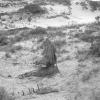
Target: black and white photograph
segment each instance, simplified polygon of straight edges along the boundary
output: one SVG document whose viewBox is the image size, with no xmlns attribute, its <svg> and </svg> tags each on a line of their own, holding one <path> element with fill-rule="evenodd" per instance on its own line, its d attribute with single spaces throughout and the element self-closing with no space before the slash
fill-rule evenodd
<svg viewBox="0 0 100 100">
<path fill-rule="evenodd" d="M 0 100 L 100 100 L 100 0 L 0 0 Z"/>
</svg>

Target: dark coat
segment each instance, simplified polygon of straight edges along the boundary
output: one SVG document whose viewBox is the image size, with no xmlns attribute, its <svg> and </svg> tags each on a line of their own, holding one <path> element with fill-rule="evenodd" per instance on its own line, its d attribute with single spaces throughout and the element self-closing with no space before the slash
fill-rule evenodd
<svg viewBox="0 0 100 100">
<path fill-rule="evenodd" d="M 46 64 L 51 64 L 52 65 L 56 64 L 57 60 L 56 55 L 56 49 L 53 43 L 47 38 L 43 43 L 42 46 L 43 50 L 42 54 L 44 58 L 43 59 L 45 60 Z"/>
</svg>

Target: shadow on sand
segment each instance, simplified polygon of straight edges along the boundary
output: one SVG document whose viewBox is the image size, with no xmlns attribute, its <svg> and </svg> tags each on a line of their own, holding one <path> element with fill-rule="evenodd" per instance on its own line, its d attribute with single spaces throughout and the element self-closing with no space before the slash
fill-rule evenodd
<svg viewBox="0 0 100 100">
<path fill-rule="evenodd" d="M 57 74 L 58 72 L 59 74 L 59 70 L 57 66 L 53 66 L 49 67 L 48 68 L 46 67 L 42 67 L 38 69 L 38 70 L 34 72 L 34 71 L 27 72 L 18 76 L 19 79 L 22 79 L 34 76 L 37 77 L 48 77 L 49 78 Z"/>
</svg>

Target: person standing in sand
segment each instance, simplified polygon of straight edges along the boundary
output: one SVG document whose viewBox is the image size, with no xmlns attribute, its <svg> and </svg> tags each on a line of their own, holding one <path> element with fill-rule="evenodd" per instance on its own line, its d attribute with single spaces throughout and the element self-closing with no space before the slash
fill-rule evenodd
<svg viewBox="0 0 100 100">
<path fill-rule="evenodd" d="M 43 56 L 41 60 L 37 62 L 37 64 L 41 64 L 45 65 L 45 67 L 55 66 L 55 64 L 57 64 L 56 50 L 55 45 L 50 41 L 48 37 L 45 37 L 45 38 L 41 46 L 39 47 L 43 49 L 42 56 Z"/>
</svg>

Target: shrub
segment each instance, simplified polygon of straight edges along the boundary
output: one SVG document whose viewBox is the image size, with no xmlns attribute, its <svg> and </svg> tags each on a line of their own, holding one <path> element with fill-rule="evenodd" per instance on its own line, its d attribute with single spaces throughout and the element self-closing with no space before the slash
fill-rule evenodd
<svg viewBox="0 0 100 100">
<path fill-rule="evenodd" d="M 93 79 L 93 76 L 95 76 L 99 73 L 100 69 L 99 67 L 97 67 L 90 70 L 91 71 L 85 72 L 82 76 L 82 81 L 85 82 L 89 81 L 92 77 Z"/>
<path fill-rule="evenodd" d="M 40 37 L 37 42 L 41 42 L 39 43 L 43 42 L 44 38 L 42 37 Z"/>
<path fill-rule="evenodd" d="M 13 46 L 10 50 L 10 52 L 15 53 L 17 51 L 21 50 L 22 48 L 22 46 Z"/>
<path fill-rule="evenodd" d="M 34 4 L 43 5 L 47 4 L 48 3 L 44 1 L 46 0 L 34 0 Z"/>
<path fill-rule="evenodd" d="M 92 11 L 94 11 L 100 9 L 100 1 L 89 1 L 89 5 L 90 5 Z"/>
<path fill-rule="evenodd" d="M 61 31 L 56 31 L 58 32 L 53 32 L 49 33 L 51 36 L 52 37 L 58 36 L 63 37 L 65 37 L 66 33 L 65 33 Z"/>
<path fill-rule="evenodd" d="M 81 5 L 83 9 L 88 9 L 90 7 L 91 10 L 93 11 L 100 10 L 100 1 L 92 0 L 84 0 L 80 2 L 78 2 L 76 3 Z M 88 8 L 88 6 L 89 6 L 89 7 Z"/>
<path fill-rule="evenodd" d="M 46 11 L 42 9 L 39 5 L 35 4 L 31 4 L 27 5 L 23 8 L 18 11 L 24 11 L 28 13 L 37 14 L 44 14 L 45 12 Z"/>
<path fill-rule="evenodd" d="M 96 41 L 91 45 L 90 50 L 90 54 L 94 55 L 95 56 L 100 57 L 100 40 L 98 41 Z"/>
<path fill-rule="evenodd" d="M 18 42 L 20 42 L 21 41 L 23 37 L 19 36 L 15 36 L 15 39 L 14 37 L 13 41 Z"/>
<path fill-rule="evenodd" d="M 54 42 L 55 46 L 58 48 L 60 48 L 66 44 L 66 40 L 57 40 L 55 41 Z"/>
<path fill-rule="evenodd" d="M 100 23 L 100 16 L 96 16 L 95 19 L 98 24 Z"/>
<path fill-rule="evenodd" d="M 30 34 L 35 35 L 33 34 L 44 35 L 42 34 L 46 35 L 47 33 L 46 29 L 45 28 L 37 27 L 37 28 L 31 31 Z"/>
<path fill-rule="evenodd" d="M 83 9 L 88 9 L 87 4 L 85 1 L 81 2 L 80 5 L 81 5 Z"/>
<path fill-rule="evenodd" d="M 90 81 L 89 80 L 91 77 L 90 73 L 87 73 L 83 74 L 81 81 L 82 79 L 82 82 Z"/>
<path fill-rule="evenodd" d="M 5 57 L 7 58 L 11 58 L 11 56 L 9 52 L 6 52 Z"/>
<path fill-rule="evenodd" d="M 96 31 L 91 29 L 86 29 L 85 32 L 87 34 L 91 34 Z"/>
<path fill-rule="evenodd" d="M 3 36 L 1 37 L 0 38 L 0 46 L 3 46 L 8 44 L 8 42 L 9 42 L 7 37 Z"/>
<path fill-rule="evenodd" d="M 9 40 L 9 42 L 13 43 L 11 44 L 18 42 L 29 39 L 33 37 L 33 35 L 42 35 L 42 36 L 47 34 L 47 32 L 45 28 L 37 27 L 36 29 L 26 28 L 19 28 L 14 30 L 14 29 L 9 31 L 9 35 L 12 35 L 13 33 L 13 37 L 9 37 L 10 42 Z M 4 40 L 4 42 L 5 42 L 5 41 Z M 8 42 L 7 41 L 7 43 L 8 43 Z"/>
<path fill-rule="evenodd" d="M 91 34 L 87 34 L 85 33 L 81 35 L 78 35 L 79 39 L 86 42 L 92 43 L 94 41 L 95 37 L 90 35 Z"/>
<path fill-rule="evenodd" d="M 71 5 L 71 0 L 51 0 L 49 1 L 53 2 L 66 5 Z"/>
</svg>

